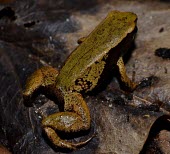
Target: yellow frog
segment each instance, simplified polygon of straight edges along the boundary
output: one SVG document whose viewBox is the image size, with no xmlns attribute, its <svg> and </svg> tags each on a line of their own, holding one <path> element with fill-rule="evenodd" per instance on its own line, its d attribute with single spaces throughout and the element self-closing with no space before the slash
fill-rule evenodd
<svg viewBox="0 0 170 154">
<path fill-rule="evenodd" d="M 76 132 L 89 129 L 91 121 L 89 109 L 81 94 L 91 91 L 98 86 L 104 81 L 108 78 L 111 73 L 112 68 L 118 67 L 121 82 L 124 83 L 124 86 L 133 91 L 136 88 L 137 84 L 133 82 L 127 77 L 123 62 L 122 57 L 128 50 L 131 45 L 137 30 L 136 24 L 137 18 L 135 14 L 130 12 L 126 12 L 112 11 L 107 16 L 88 36 L 80 40 L 79 41 L 79 45 L 71 54 L 66 61 L 60 72 L 53 68 L 48 66 L 43 68 L 39 69 L 31 75 L 27 81 L 25 90 L 23 94 L 25 98 L 30 98 L 37 89 L 42 88 L 46 89 L 50 93 L 56 96 L 64 108 L 64 111 L 52 114 L 48 116 L 42 120 L 42 126 L 46 133 L 48 137 L 55 146 L 65 148 L 74 149 L 88 142 L 91 138 L 83 142 L 73 143 L 60 138 L 55 130 L 66 132 Z"/>
</svg>

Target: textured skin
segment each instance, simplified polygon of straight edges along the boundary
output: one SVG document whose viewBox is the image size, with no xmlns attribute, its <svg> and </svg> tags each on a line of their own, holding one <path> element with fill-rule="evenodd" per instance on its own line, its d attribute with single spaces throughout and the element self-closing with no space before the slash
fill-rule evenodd
<svg viewBox="0 0 170 154">
<path fill-rule="evenodd" d="M 86 90 L 89 91 L 93 89 L 96 85 L 105 67 L 106 63 L 110 66 L 111 65 L 116 64 L 120 56 L 126 52 L 128 48 L 124 48 L 116 51 L 116 53 L 109 53 L 111 52 L 115 52 L 114 50 L 112 51 L 111 49 L 117 46 L 126 38 L 128 34 L 133 34 L 132 37 L 128 37 L 128 42 L 130 42 L 134 39 L 133 35 L 135 35 L 135 31 L 137 16 L 130 12 L 125 12 L 112 11 L 108 15 L 84 40 L 72 53 L 67 60 L 61 70 L 56 80 L 57 85 L 60 85 L 64 89 L 69 90 L 82 91 L 79 83 L 76 87 L 76 80 L 80 80 L 82 84 L 82 90 L 85 82 L 91 84 L 86 86 Z M 109 61 L 109 65 L 107 62 L 109 57 L 113 56 L 112 57 L 112 61 Z M 90 74 L 87 76 L 85 75 Z"/>
<path fill-rule="evenodd" d="M 129 80 L 127 76 L 121 56 L 127 51 L 130 46 L 136 32 L 136 23 L 137 17 L 134 13 L 113 11 L 108 14 L 108 15 L 87 37 L 82 39 L 79 41 L 80 45 L 74 50 L 65 63 L 63 67 L 60 72 L 51 67 L 47 66 L 40 69 L 36 71 L 28 78 L 25 90 L 23 94 L 25 98 L 30 98 L 39 88 L 44 89 L 53 95 L 55 95 L 64 107 L 64 111 L 52 114 L 42 120 L 42 125 L 48 137 L 54 145 L 58 147 L 65 148 L 74 149 L 85 144 L 92 139 L 93 135 L 86 140 L 82 142 L 75 143 L 69 142 L 64 140 L 59 137 L 55 130 L 66 132 L 76 132 L 90 129 L 90 121 L 91 123 L 90 113 L 88 107 L 81 94 L 82 91 L 85 92 L 93 90 L 99 83 L 100 79 L 104 80 L 104 78 L 110 74 L 112 68 L 116 65 L 118 66 L 122 82 L 131 90 L 135 88 L 136 84 Z"/>
</svg>

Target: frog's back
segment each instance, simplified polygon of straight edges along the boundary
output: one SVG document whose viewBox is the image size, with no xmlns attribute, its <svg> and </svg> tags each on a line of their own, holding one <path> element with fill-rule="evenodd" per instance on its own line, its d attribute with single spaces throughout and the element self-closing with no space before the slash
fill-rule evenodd
<svg viewBox="0 0 170 154">
<path fill-rule="evenodd" d="M 70 90 L 70 87 L 73 87 L 79 78 L 83 78 L 88 74 L 92 75 L 94 70 L 91 69 L 94 69 L 99 72 L 93 75 L 96 80 L 97 81 L 105 66 L 105 61 L 104 63 L 103 59 L 106 59 L 108 55 L 112 48 L 116 47 L 125 38 L 127 34 L 132 32 L 135 29 L 136 23 L 135 23 L 137 18 L 136 15 L 130 12 L 123 12 L 113 11 L 108 14 L 108 15 L 87 37 L 84 42 L 81 43 L 72 53 L 68 58 L 65 64 L 62 68 L 59 75 L 56 80 L 57 84 L 66 89 L 66 90 Z M 115 56 L 113 60 L 116 63 L 122 51 L 117 54 L 118 53 L 114 53 L 118 56 Z M 92 77 L 89 82 L 93 83 L 94 78 L 93 80 Z M 95 68 L 93 67 L 94 65 L 95 63 Z"/>
</svg>

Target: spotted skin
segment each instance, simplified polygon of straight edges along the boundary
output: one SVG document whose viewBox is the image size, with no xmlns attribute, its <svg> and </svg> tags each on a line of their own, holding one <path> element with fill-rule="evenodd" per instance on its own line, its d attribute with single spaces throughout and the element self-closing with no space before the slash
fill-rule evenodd
<svg viewBox="0 0 170 154">
<path fill-rule="evenodd" d="M 86 140 L 81 142 L 76 143 L 70 142 L 60 138 L 57 133 L 57 131 L 61 131 L 69 133 L 83 131 L 90 129 L 90 125 L 91 121 L 89 109 L 81 94 L 83 92 L 87 92 L 91 91 L 99 85 L 102 80 L 107 80 L 106 76 L 109 76 L 109 74 L 114 67 L 118 66 L 121 77 L 122 82 L 132 90 L 136 87 L 136 84 L 129 80 L 129 79 L 126 75 L 126 73 L 122 59 L 122 55 L 127 52 L 133 40 L 136 33 L 136 23 L 137 17 L 134 13 L 128 12 L 111 11 L 108 15 L 88 36 L 83 38 L 79 40 L 79 45 L 72 53 L 68 58 L 60 71 L 60 72 L 51 67 L 45 67 L 41 68 L 34 73 L 29 77 L 27 81 L 25 90 L 23 94 L 25 98 L 31 98 L 35 91 L 41 88 L 46 90 L 46 92 L 51 93 L 57 97 L 64 109 L 62 112 L 55 113 L 46 117 L 42 121 L 42 126 L 47 136 L 50 140 L 56 147 L 72 149 L 73 150 L 85 144 L 91 140 L 93 136 Z"/>
</svg>

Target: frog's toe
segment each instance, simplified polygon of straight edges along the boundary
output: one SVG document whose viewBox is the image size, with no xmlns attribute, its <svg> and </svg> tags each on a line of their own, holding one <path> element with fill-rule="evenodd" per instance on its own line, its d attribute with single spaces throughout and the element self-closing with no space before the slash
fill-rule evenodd
<svg viewBox="0 0 170 154">
<path fill-rule="evenodd" d="M 46 134 L 50 140 L 53 144 L 53 145 L 57 147 L 71 149 L 71 150 L 75 150 L 77 148 L 75 146 L 70 143 L 66 141 L 61 139 L 52 128 L 48 127 L 47 127 L 45 128 L 44 129 Z"/>
<path fill-rule="evenodd" d="M 53 129 L 49 127 L 45 127 L 44 129 L 46 134 L 55 147 L 65 148 L 68 149 L 73 150 L 77 149 L 77 148 L 82 146 L 88 143 L 94 136 L 95 135 L 93 135 L 87 139 L 87 140 L 76 143 L 69 142 L 64 140 L 59 137 L 55 131 L 54 129 L 53 131 Z"/>
</svg>

